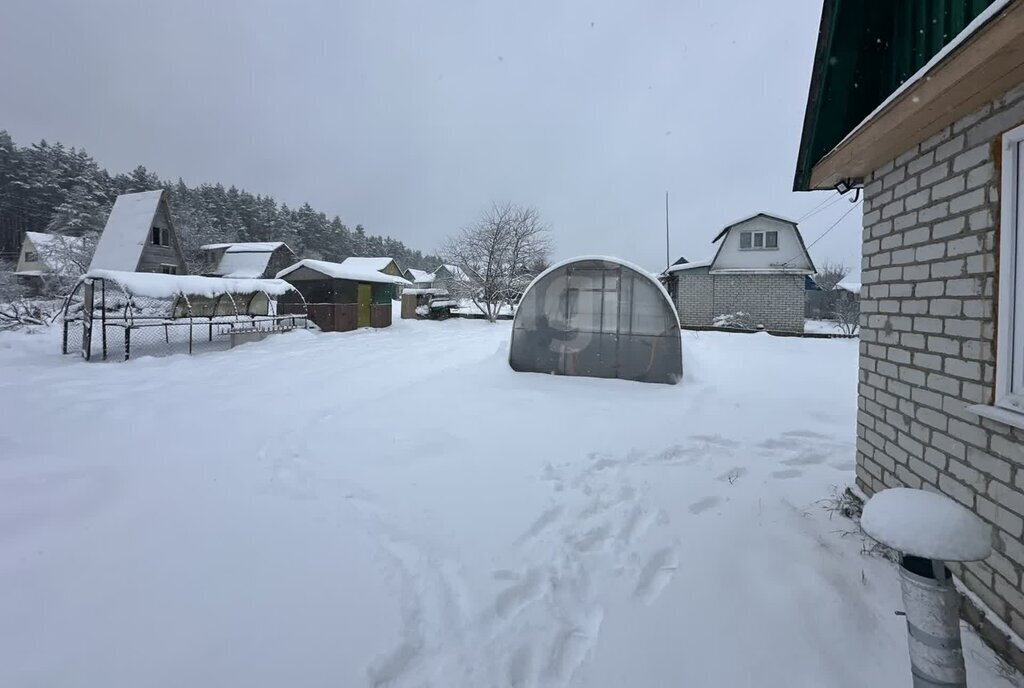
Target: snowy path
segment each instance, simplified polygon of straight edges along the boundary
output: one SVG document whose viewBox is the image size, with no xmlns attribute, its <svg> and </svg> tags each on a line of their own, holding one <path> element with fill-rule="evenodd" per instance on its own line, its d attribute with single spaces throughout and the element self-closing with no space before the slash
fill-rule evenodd
<svg viewBox="0 0 1024 688">
<path fill-rule="evenodd" d="M 508 324 L 398 322 L 390 331 L 330 335 L 292 334 L 230 352 L 90 366 L 56 356 L 53 336 L 0 335 L 0 639 L 0 685 L 176 685 L 465 687 L 656 686 L 824 686 L 905 685 L 909 673 L 896 574 L 886 562 L 863 556 L 847 521 L 831 520 L 819 501 L 852 478 L 857 342 L 685 333 L 686 380 L 677 387 L 511 373 L 504 361 Z M 990 653 L 969 633 L 966 643 L 973 686 L 1010 686 Z"/>
</svg>

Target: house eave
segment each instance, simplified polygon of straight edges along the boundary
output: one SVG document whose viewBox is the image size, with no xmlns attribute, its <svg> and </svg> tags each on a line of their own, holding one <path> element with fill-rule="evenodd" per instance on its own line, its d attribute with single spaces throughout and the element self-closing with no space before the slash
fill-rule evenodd
<svg viewBox="0 0 1024 688">
<path fill-rule="evenodd" d="M 798 173 L 796 190 L 830 190 L 841 180 L 864 179 L 881 166 L 1018 85 L 1024 82 L 1024 1 L 1012 0 L 933 65 L 927 66 L 912 78 L 912 82 L 867 117 L 831 151 L 812 166 L 807 183 L 801 185 Z"/>
</svg>

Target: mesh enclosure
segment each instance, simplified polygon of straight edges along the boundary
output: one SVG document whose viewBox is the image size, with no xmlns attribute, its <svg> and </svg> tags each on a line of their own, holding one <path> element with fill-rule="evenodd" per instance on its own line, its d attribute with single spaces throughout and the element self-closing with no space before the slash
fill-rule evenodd
<svg viewBox="0 0 1024 688">
<path fill-rule="evenodd" d="M 539 277 L 522 297 L 515 316 L 510 354 L 510 365 L 515 371 L 623 379 L 674 384 L 682 377 L 681 341 L 677 315 L 667 295 L 652 278 L 632 267 L 610 259 L 578 259 L 553 268 Z"/>
<path fill-rule="evenodd" d="M 162 297 L 141 296 L 130 293 L 113 280 L 97 279 L 81 281 L 66 300 L 62 351 L 66 354 L 81 354 L 86 360 L 126 360 L 132 357 L 166 355 L 228 349 L 235 344 L 235 335 L 268 334 L 307 326 L 305 309 L 297 306 L 287 315 L 276 315 L 276 302 L 265 293 L 225 293 L 212 296 L 189 295 L 180 293 Z"/>
</svg>

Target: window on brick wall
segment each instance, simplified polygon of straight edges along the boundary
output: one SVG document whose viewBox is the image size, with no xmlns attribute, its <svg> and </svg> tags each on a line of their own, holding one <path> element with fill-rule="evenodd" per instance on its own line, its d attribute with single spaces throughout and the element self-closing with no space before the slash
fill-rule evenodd
<svg viewBox="0 0 1024 688">
<path fill-rule="evenodd" d="M 996 404 L 1005 408 L 1024 413 L 1024 126 L 1020 126 L 1003 135 L 1001 204 L 1000 215 L 1001 237 L 999 259 L 999 299 L 996 386 Z"/>
</svg>

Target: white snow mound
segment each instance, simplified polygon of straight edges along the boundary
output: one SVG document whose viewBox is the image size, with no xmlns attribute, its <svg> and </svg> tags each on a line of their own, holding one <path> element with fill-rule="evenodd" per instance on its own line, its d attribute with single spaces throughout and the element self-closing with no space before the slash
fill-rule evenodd
<svg viewBox="0 0 1024 688">
<path fill-rule="evenodd" d="M 861 520 L 864 531 L 875 540 L 902 552 L 921 557 L 946 561 L 975 561 L 987 558 L 991 550 L 991 529 L 973 513 L 951 499 L 939 494 L 911 488 L 892 488 L 877 493 L 865 504 Z"/>
</svg>

